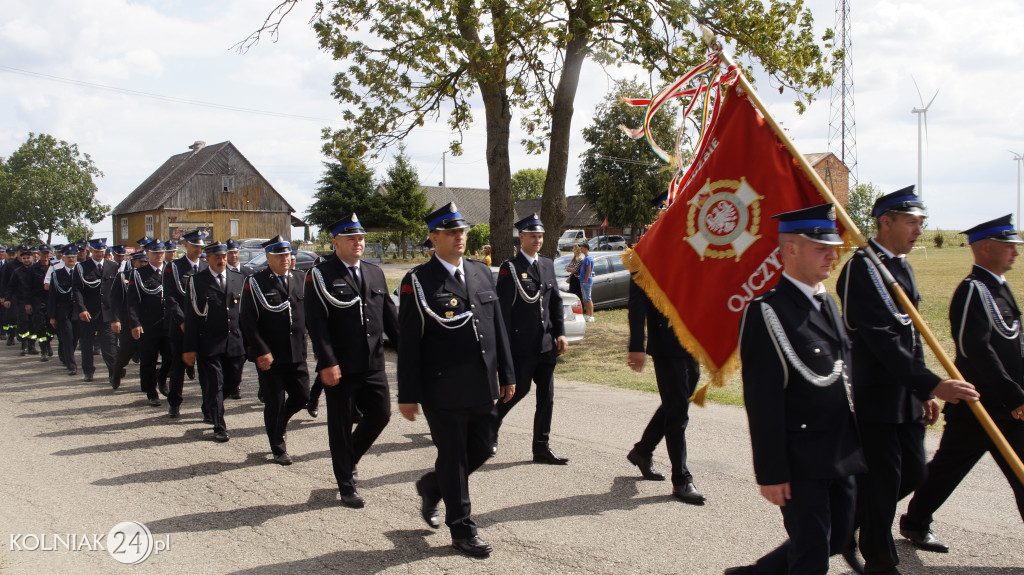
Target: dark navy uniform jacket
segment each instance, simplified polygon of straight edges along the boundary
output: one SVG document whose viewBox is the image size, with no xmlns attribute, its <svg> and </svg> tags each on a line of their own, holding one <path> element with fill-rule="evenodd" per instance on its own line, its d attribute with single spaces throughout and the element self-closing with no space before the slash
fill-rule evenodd
<svg viewBox="0 0 1024 575">
<path fill-rule="evenodd" d="M 465 285 L 455 279 L 434 255 L 429 261 L 414 268 L 403 278 L 400 291 L 399 320 L 400 329 L 398 363 L 398 403 L 418 403 L 439 408 L 455 409 L 479 406 L 499 399 L 499 385 L 515 385 L 515 377 L 510 349 L 500 306 L 489 266 L 463 257 Z"/>
<path fill-rule="evenodd" d="M 85 261 L 78 264 L 72 269 L 72 280 L 73 278 L 75 308 L 74 312 L 76 317 L 83 311 L 88 311 L 94 321 L 98 318 L 102 318 L 104 306 L 103 299 L 107 294 L 103 289 L 104 278 L 113 278 L 117 272 L 117 265 L 110 261 L 104 259 L 99 265 L 89 256 Z"/>
<path fill-rule="evenodd" d="M 882 293 L 888 294 L 886 286 L 879 289 L 873 278 L 871 262 L 860 248 L 846 264 L 837 281 L 837 292 L 843 304 L 843 318 L 853 346 L 853 364 L 856 368 L 852 375 L 859 420 L 894 424 L 923 421 L 922 402 L 931 398 L 931 391 L 942 379 L 926 368 L 920 335 L 893 297 L 888 298 L 896 308 L 890 308 Z M 868 244 L 893 275 L 916 307 L 920 300 L 912 270 L 909 265 L 903 266 L 902 258 L 889 258 L 872 238 Z"/>
<path fill-rule="evenodd" d="M 163 286 L 165 310 L 168 327 L 173 335 L 175 331 L 179 334 L 185 319 L 187 279 L 193 274 L 192 264 L 185 255 L 166 264 L 163 273 Z M 198 266 L 200 271 L 207 269 L 209 265 L 204 261 L 200 260 Z"/>
<path fill-rule="evenodd" d="M 306 325 L 303 287 L 306 275 L 301 271 L 291 270 L 287 271 L 288 287 L 287 292 L 269 267 L 245 278 L 240 316 L 243 333 L 247 348 L 247 357 L 251 360 L 268 353 L 273 355 L 274 363 L 304 363 L 306 359 Z M 285 303 L 290 304 L 282 310 Z"/>
<path fill-rule="evenodd" d="M 562 301 L 552 262 L 549 258 L 539 256 L 535 260 L 536 266 L 529 265 L 525 256 L 520 253 L 501 264 L 496 285 L 496 290 L 501 304 L 502 314 L 508 335 L 512 356 L 530 356 L 549 352 L 555 348 L 555 340 L 565 334 Z M 523 294 L 532 299 L 540 292 L 540 297 L 532 303 L 523 298 Z M 516 286 L 516 282 L 522 289 L 522 293 Z"/>
<path fill-rule="evenodd" d="M 317 371 L 337 365 L 343 374 L 384 370 L 383 336 L 385 332 L 392 342 L 400 342 L 397 311 L 389 293 L 383 272 L 379 267 L 360 261 L 361 290 L 357 289 L 344 262 L 332 253 L 307 273 L 305 289 L 306 321 L 312 345 L 318 359 Z"/>
<path fill-rule="evenodd" d="M 688 358 L 696 364 L 691 355 L 680 343 L 666 316 L 662 314 L 650 300 L 642 288 L 631 279 L 628 305 L 629 339 L 628 352 L 646 352 L 649 356 L 677 357 Z M 645 322 L 646 324 L 646 349 L 645 346 Z"/>
<path fill-rule="evenodd" d="M 72 274 L 73 268 L 62 268 L 53 272 L 51 276 L 50 287 L 48 291 L 48 299 L 47 314 L 49 319 L 55 319 L 60 320 L 69 318 L 77 321 L 77 316 L 72 316 L 74 305 L 72 289 Z"/>
<path fill-rule="evenodd" d="M 824 479 L 848 476 L 866 471 L 856 424 L 849 385 L 842 375 L 829 384 L 807 380 L 778 344 L 764 310 L 769 307 L 773 310 L 797 359 L 816 376 L 829 376 L 838 360 L 848 363 L 850 356 L 850 342 L 841 326 L 833 325 L 822 311 L 816 310 L 810 299 L 785 276 L 775 287 L 752 301 L 744 313 L 740 339 L 744 396 L 752 443 L 755 475 L 759 485 L 777 485 L 796 479 Z M 838 309 L 830 296 L 825 302 L 836 322 L 840 319 Z"/>
<path fill-rule="evenodd" d="M 164 319 L 165 315 L 163 297 L 163 281 L 162 273 L 156 270 L 151 265 L 147 264 L 126 273 L 129 280 L 127 287 L 127 315 L 126 319 L 129 328 L 142 327 L 145 333 L 164 329 Z"/>
<path fill-rule="evenodd" d="M 112 266 L 103 265 L 101 284 L 101 312 L 104 323 L 109 323 L 121 321 L 124 301 L 123 297 L 124 291 L 123 275 L 121 271 L 121 265 L 109 260 L 104 260 Z M 129 262 L 128 267 L 132 267 Z"/>
<path fill-rule="evenodd" d="M 244 355 L 244 349 L 240 321 L 240 306 L 244 277 L 238 272 L 225 269 L 225 290 L 220 289 L 214 276 L 209 270 L 203 270 L 191 276 L 186 291 L 184 344 L 183 349 L 184 353 L 197 352 L 199 357 L 209 357 L 220 355 L 235 357 Z"/>
<path fill-rule="evenodd" d="M 959 284 L 952 297 L 949 314 L 952 335 L 956 348 L 955 364 L 966 380 L 975 385 L 993 419 L 1012 420 L 1011 411 L 1024 404 L 1024 337 L 1019 323 L 1015 332 L 1012 328 L 1014 323 L 1021 320 L 1021 312 L 1007 284 L 1001 284 L 992 273 L 975 265 L 971 273 Z M 943 411 L 947 418 L 975 418 L 965 401 L 957 404 L 946 403 Z M 984 294 L 986 290 L 992 299 Z"/>
</svg>

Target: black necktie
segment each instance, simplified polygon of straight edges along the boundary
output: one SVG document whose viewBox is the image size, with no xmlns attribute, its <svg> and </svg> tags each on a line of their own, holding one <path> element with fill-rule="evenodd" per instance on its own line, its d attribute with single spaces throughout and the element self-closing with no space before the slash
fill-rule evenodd
<svg viewBox="0 0 1024 575">
<path fill-rule="evenodd" d="M 286 293 L 288 292 L 288 285 L 287 276 L 285 275 L 280 275 L 279 274 L 278 279 L 281 284 L 281 285 Z"/>
<path fill-rule="evenodd" d="M 217 274 L 217 277 L 218 285 L 221 291 L 224 291 L 224 278 L 222 274 Z"/>
<path fill-rule="evenodd" d="M 820 311 L 823 314 L 830 326 L 835 330 L 836 324 L 832 316 L 830 307 L 826 300 L 828 296 L 825 292 L 815 293 L 813 297 L 819 302 L 821 307 Z"/>
<path fill-rule="evenodd" d="M 461 269 L 460 271 L 457 267 L 454 272 L 454 276 L 457 281 L 461 284 L 464 285 Z"/>
<path fill-rule="evenodd" d="M 348 266 L 348 269 L 352 278 L 352 282 L 358 292 L 361 292 L 361 283 L 360 279 L 358 275 L 356 266 Z"/>
</svg>

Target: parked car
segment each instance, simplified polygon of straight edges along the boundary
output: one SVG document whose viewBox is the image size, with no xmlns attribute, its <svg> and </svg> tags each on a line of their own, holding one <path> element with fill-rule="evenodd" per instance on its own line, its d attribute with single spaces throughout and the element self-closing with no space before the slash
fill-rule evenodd
<svg viewBox="0 0 1024 575">
<path fill-rule="evenodd" d="M 240 265 L 246 265 L 256 257 L 264 253 L 266 251 L 261 247 L 242 247 L 239 251 L 239 259 Z"/>
<path fill-rule="evenodd" d="M 621 260 L 621 252 L 599 252 L 590 254 L 594 261 L 594 282 L 591 293 L 595 309 L 605 309 L 624 306 L 628 304 L 630 273 Z M 559 280 L 559 289 L 563 292 L 569 292 L 568 278 L 569 274 L 564 270 L 572 258 L 571 254 L 554 259 L 555 273 Z"/>
<path fill-rule="evenodd" d="M 587 241 L 590 251 L 622 251 L 626 249 L 627 245 L 626 239 L 620 235 L 606 235 L 602 236 L 597 236 Z"/>
<path fill-rule="evenodd" d="M 585 232 L 583 230 L 575 229 L 569 229 L 564 231 L 558 240 L 557 249 L 560 251 L 571 251 L 576 244 L 586 240 Z"/>
<path fill-rule="evenodd" d="M 306 271 L 312 268 L 314 263 L 319 256 L 315 252 L 306 250 L 299 250 L 296 256 L 296 269 Z M 247 263 L 246 266 L 251 269 L 252 273 L 258 272 L 267 267 L 267 259 L 265 254 L 259 254 Z"/>
<path fill-rule="evenodd" d="M 580 300 L 576 295 L 563 290 L 561 294 L 563 307 L 563 320 L 566 338 L 568 342 L 572 343 L 582 341 L 585 335 L 586 326 L 586 322 L 583 316 L 583 308 Z M 398 293 L 398 287 L 390 294 L 397 310 L 400 299 Z M 499 267 L 491 266 L 493 280 L 496 282 L 499 270 Z M 389 341 L 385 333 L 384 338 L 385 342 Z"/>
<path fill-rule="evenodd" d="M 268 238 L 247 238 L 238 240 L 240 247 L 244 248 L 247 247 L 254 247 L 258 248 L 263 246 L 261 245 L 269 240 Z"/>
</svg>

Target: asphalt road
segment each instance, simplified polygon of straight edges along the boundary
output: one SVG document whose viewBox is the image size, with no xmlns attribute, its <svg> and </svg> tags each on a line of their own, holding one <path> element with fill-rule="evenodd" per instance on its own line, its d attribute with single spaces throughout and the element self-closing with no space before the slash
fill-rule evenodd
<svg viewBox="0 0 1024 575">
<path fill-rule="evenodd" d="M 743 409 L 718 405 L 692 409 L 688 445 L 697 486 L 710 500 L 700 508 L 671 499 L 669 482 L 644 482 L 624 457 L 659 402 L 653 394 L 558 380 L 552 448 L 572 460 L 565 468 L 530 463 L 531 397 L 514 409 L 504 424 L 499 454 L 469 479 L 480 535 L 496 549 L 488 560 L 469 559 L 452 550 L 447 530 L 432 531 L 421 521 L 413 481 L 432 466 L 434 451 L 423 419 L 408 423 L 395 412 L 391 423 L 359 467 L 359 490 L 368 503 L 362 511 L 341 507 L 331 469 L 324 412 L 315 420 L 302 411 L 289 426 L 288 443 L 294 466 L 272 465 L 256 394 L 255 369 L 247 363 L 242 400 L 227 402 L 227 422 L 233 438 L 226 444 L 213 443 L 211 429 L 200 421 L 198 383 L 187 381 L 181 420 L 168 420 L 165 407 L 149 407 L 138 389 L 136 364 L 117 393 L 101 380 L 90 383 L 67 376 L 56 360 L 43 364 L 36 357 L 18 357 L 18 347 L 0 347 L 0 435 L 3 439 L 0 495 L 0 573 L 434 573 L 720 573 L 724 567 L 751 562 L 785 539 L 780 514 L 759 496 L 752 476 L 748 434 Z M 938 514 L 933 531 L 954 547 L 949 555 L 919 552 L 897 537 L 904 573 L 999 575 L 1024 572 L 1024 529 L 1008 486 L 991 459 L 986 457 Z M 39 537 L 43 547 L 53 546 L 53 536 L 105 534 L 122 521 L 139 521 L 170 547 L 137 565 L 121 565 L 104 550 L 27 550 Z M 655 462 L 667 472 L 667 458 L 660 449 Z M 833 573 L 847 572 L 840 558 L 833 559 Z M 929 434 L 929 448 L 936 446 L 938 434 Z M 388 368 L 393 382 L 393 355 Z"/>
</svg>

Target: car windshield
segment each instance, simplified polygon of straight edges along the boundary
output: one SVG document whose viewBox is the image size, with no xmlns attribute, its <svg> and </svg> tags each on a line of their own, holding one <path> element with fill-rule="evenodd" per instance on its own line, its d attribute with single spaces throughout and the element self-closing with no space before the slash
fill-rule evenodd
<svg viewBox="0 0 1024 575">
<path fill-rule="evenodd" d="M 267 262 L 266 253 L 258 255 L 248 262 L 248 266 L 255 268 L 261 266 L 266 265 Z"/>
</svg>

